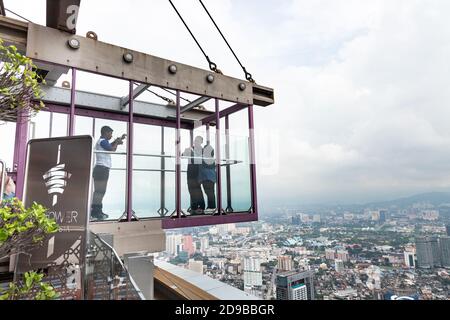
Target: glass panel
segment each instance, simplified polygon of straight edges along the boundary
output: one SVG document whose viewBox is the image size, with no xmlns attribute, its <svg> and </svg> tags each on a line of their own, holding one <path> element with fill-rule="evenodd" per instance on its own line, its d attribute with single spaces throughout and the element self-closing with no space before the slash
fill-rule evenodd
<svg viewBox="0 0 450 320">
<path fill-rule="evenodd" d="M 248 212 L 252 205 L 250 165 L 248 118 L 247 110 L 245 109 L 229 116 L 229 153 L 226 146 L 227 140 L 225 132 L 225 125 L 221 139 L 221 144 L 223 152 L 222 158 L 227 160 L 222 162 L 222 171 L 223 207 L 229 212 Z M 231 196 L 229 200 L 227 197 L 228 191 Z"/>
<path fill-rule="evenodd" d="M 79 116 L 75 116 L 75 135 L 93 135 L 94 130 L 93 127 L 94 123 L 94 119 L 90 117 Z"/>
<path fill-rule="evenodd" d="M 59 113 L 52 113 L 51 117 L 53 117 L 51 123 L 52 121 L 52 126 L 51 137 L 60 137 L 67 136 L 68 134 L 68 115 Z"/>
<path fill-rule="evenodd" d="M 175 211 L 175 195 L 176 191 L 175 184 L 175 129 L 166 127 L 164 130 L 164 147 L 166 158 L 165 163 L 166 169 L 165 182 L 165 206 L 168 212 L 167 214 L 170 215 Z"/>
<path fill-rule="evenodd" d="M 164 173 L 162 172 L 161 141 L 161 127 L 134 123 L 134 135 L 133 148 L 134 152 L 133 161 L 133 209 L 137 217 L 141 218 L 156 217 L 160 216 L 159 212 L 166 213 L 161 202 L 161 180 Z"/>
<path fill-rule="evenodd" d="M 94 192 L 92 202 L 92 209 L 91 217 L 103 220 L 117 220 L 125 213 L 126 189 L 126 165 L 127 145 L 128 141 L 125 137 L 121 144 L 117 146 L 117 149 L 110 152 L 104 150 L 100 145 L 102 135 L 101 132 L 103 127 L 109 127 L 114 131 L 108 134 L 108 130 L 105 130 L 103 136 L 114 146 L 114 140 L 124 137 L 122 136 L 127 133 L 127 123 L 120 121 L 99 119 L 95 119 L 96 130 L 94 135 L 95 151 L 93 188 Z M 106 218 L 102 213 L 107 215 Z"/>
<path fill-rule="evenodd" d="M 181 160 L 181 207 L 184 214 L 189 214 L 191 207 L 190 185 L 189 185 L 192 180 L 189 176 L 191 173 L 188 174 L 188 163 L 189 159 L 184 156 Z M 181 129 L 180 133 L 181 139 L 181 154 L 185 154 L 186 149 L 189 149 L 191 145 L 191 136 L 189 130 Z"/>
<path fill-rule="evenodd" d="M 32 117 L 30 121 L 29 132 L 29 139 L 38 139 L 54 137 L 67 136 L 68 126 L 68 115 L 54 112 L 40 111 L 36 116 Z"/>
<path fill-rule="evenodd" d="M 29 139 L 35 139 L 46 138 L 50 137 L 50 112 L 42 111 L 35 116 L 30 119 L 29 134 Z"/>
<path fill-rule="evenodd" d="M 6 122 L 0 121 L 0 159 L 5 162 L 6 167 L 7 171 L 12 171 L 13 167 L 14 155 L 15 137 L 16 123 L 12 122 Z"/>
</svg>

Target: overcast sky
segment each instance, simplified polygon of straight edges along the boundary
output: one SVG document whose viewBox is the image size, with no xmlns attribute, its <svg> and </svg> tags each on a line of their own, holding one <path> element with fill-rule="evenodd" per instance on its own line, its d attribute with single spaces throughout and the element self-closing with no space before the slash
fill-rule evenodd
<svg viewBox="0 0 450 320">
<path fill-rule="evenodd" d="M 443 0 L 204 0 L 243 62 L 258 83 L 275 88 L 276 104 L 267 108 L 256 107 L 258 147 L 258 176 L 259 200 L 263 204 L 334 202 L 360 202 L 391 198 L 429 191 L 450 190 L 450 58 L 450 25 L 448 21 L 450 1 Z M 146 1 L 82 0 L 77 33 L 83 35 L 89 30 L 95 31 L 101 40 L 206 69 L 204 58 L 166 0 Z M 176 4 L 211 58 L 225 74 L 242 78 L 242 72 L 196 0 L 175 0 Z M 45 24 L 45 0 L 5 0 L 6 7 L 19 12 L 35 22 Z"/>
</svg>

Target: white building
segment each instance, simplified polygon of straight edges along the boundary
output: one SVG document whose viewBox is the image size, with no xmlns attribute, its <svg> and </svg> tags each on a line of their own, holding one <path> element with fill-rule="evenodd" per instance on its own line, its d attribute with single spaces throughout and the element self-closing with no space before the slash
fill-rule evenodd
<svg viewBox="0 0 450 320">
<path fill-rule="evenodd" d="M 431 221 L 435 221 L 439 219 L 439 211 L 437 210 L 422 210 L 421 215 L 422 213 L 422 218 L 425 220 Z"/>
<path fill-rule="evenodd" d="M 416 255 L 416 251 L 414 247 L 408 247 L 410 248 L 405 248 L 404 255 L 404 262 L 406 267 L 411 268 L 415 268 L 416 266 L 416 262 L 417 258 Z"/>
<path fill-rule="evenodd" d="M 283 271 L 289 271 L 293 270 L 293 266 L 292 257 L 290 256 L 281 256 L 277 257 L 277 259 L 278 264 L 277 265 L 278 270 Z"/>
<path fill-rule="evenodd" d="M 292 300 L 308 300 L 307 295 L 307 286 L 304 284 L 298 284 L 300 285 L 293 286 L 291 290 L 292 290 Z"/>
<path fill-rule="evenodd" d="M 335 262 L 335 268 L 336 272 L 341 273 L 344 271 L 344 262 L 342 260 L 338 259 L 336 259 Z"/>
<path fill-rule="evenodd" d="M 204 254 L 209 247 L 209 239 L 208 237 L 204 237 L 200 239 L 200 249 L 201 253 L 203 253 Z"/>
<path fill-rule="evenodd" d="M 178 255 L 179 245 L 182 245 L 183 236 L 180 234 L 168 234 L 166 237 L 166 251 L 170 254 L 174 256 Z"/>
<path fill-rule="evenodd" d="M 349 258 L 349 255 L 347 250 L 338 250 L 336 253 L 336 259 L 342 260 L 344 262 L 348 262 Z"/>
<path fill-rule="evenodd" d="M 255 286 L 261 286 L 262 284 L 261 258 L 257 257 L 245 257 L 243 261 L 244 263 L 244 269 L 243 267 L 244 275 L 244 286 L 248 287 Z"/>
<path fill-rule="evenodd" d="M 192 259 L 190 259 L 189 262 L 188 269 L 195 272 L 202 274 L 203 274 L 203 262 L 201 261 L 196 261 Z"/>
</svg>

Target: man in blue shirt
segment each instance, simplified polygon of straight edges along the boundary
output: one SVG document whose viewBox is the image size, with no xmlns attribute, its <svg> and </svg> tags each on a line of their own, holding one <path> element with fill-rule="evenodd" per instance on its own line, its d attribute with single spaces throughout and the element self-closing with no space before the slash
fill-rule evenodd
<svg viewBox="0 0 450 320">
<path fill-rule="evenodd" d="M 107 153 L 116 151 L 118 146 L 123 144 L 123 140 L 127 137 L 125 133 L 122 137 L 115 139 L 112 143 L 108 142 L 112 139 L 113 129 L 107 126 L 101 127 L 101 136 L 95 145 L 96 157 L 96 163 L 93 171 L 94 185 L 94 190 L 91 209 L 91 217 L 95 220 L 103 220 L 108 219 L 109 216 L 103 212 L 103 203 L 102 205 L 103 198 L 106 192 L 110 169 L 112 168 L 111 154 Z"/>
</svg>

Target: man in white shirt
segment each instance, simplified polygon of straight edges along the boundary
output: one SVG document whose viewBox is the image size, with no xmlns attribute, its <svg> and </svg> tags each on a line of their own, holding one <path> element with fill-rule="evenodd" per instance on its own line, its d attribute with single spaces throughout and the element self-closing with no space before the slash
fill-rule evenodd
<svg viewBox="0 0 450 320">
<path fill-rule="evenodd" d="M 126 134 L 123 134 L 122 137 L 115 139 L 111 144 L 110 141 L 113 133 L 113 129 L 107 126 L 101 127 L 101 136 L 95 145 L 96 157 L 96 163 L 93 171 L 94 185 L 94 190 L 91 209 L 91 218 L 94 220 L 103 220 L 108 219 L 108 215 L 103 212 L 103 203 L 102 205 L 103 198 L 106 192 L 109 175 L 110 170 L 112 166 L 111 156 L 108 152 L 112 152 L 116 151 L 118 146 L 123 144 L 123 140 L 126 138 Z"/>
</svg>

